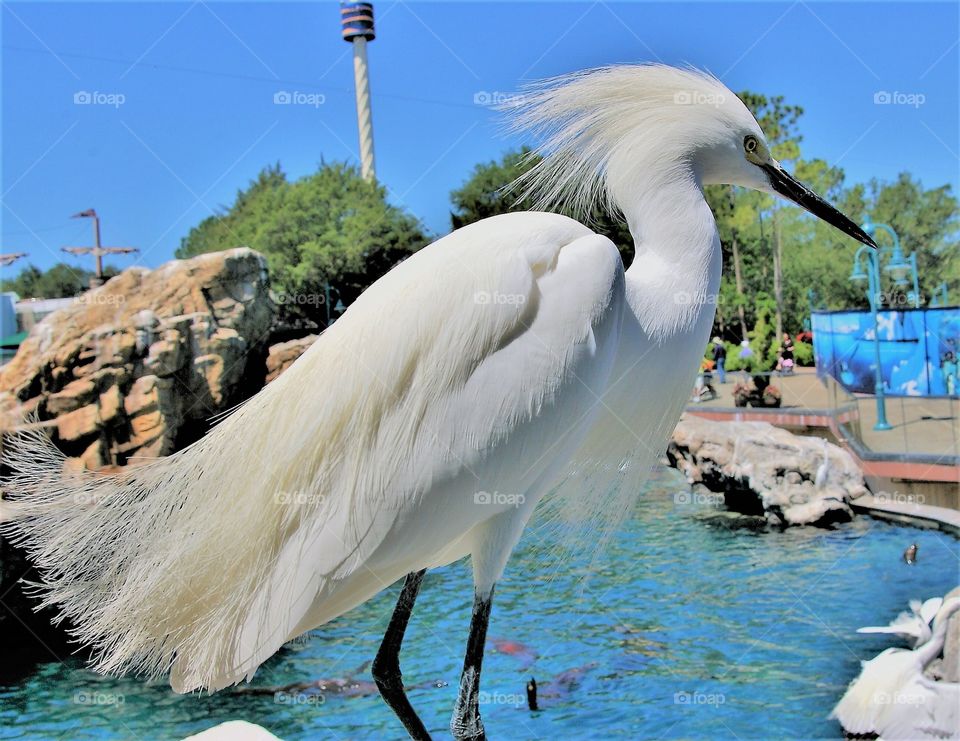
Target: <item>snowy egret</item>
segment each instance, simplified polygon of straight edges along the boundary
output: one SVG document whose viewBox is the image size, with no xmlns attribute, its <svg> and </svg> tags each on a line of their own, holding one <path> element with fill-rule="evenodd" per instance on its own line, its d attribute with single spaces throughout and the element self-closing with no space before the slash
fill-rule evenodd
<svg viewBox="0 0 960 741">
<path fill-rule="evenodd" d="M 483 738 L 478 699 L 483 649 L 495 585 L 536 504 L 552 489 L 567 511 L 589 523 L 623 514 L 680 417 L 710 333 L 721 275 L 721 241 L 702 188 L 711 183 L 734 184 L 784 196 L 861 242 L 873 245 L 869 235 L 782 169 L 748 108 L 716 78 L 693 70 L 643 65 L 602 68 L 550 80 L 528 90 L 514 110 L 517 127 L 541 136 L 540 161 L 520 183 L 547 205 L 563 201 L 585 210 L 601 202 L 625 217 L 636 244 L 636 259 L 626 272 L 613 242 L 571 218 L 538 211 L 501 215 L 462 228 L 418 252 L 374 283 L 290 369 L 192 445 L 171 456 L 112 476 L 61 474 L 62 456 L 38 435 L 23 439 L 8 461 L 14 473 L 4 486 L 29 506 L 29 514 L 5 526 L 29 551 L 44 580 L 45 604 L 59 604 L 101 671 L 170 672 L 170 684 L 181 693 L 203 687 L 214 691 L 250 677 L 282 644 L 341 615 L 407 575 L 372 671 L 383 696 L 415 739 L 429 735 L 404 694 L 398 652 L 426 570 L 471 555 L 475 590 L 469 639 L 451 726 L 456 738 Z"/>
<path fill-rule="evenodd" d="M 945 600 L 936 615 L 931 638 L 913 650 L 894 648 L 887 649 L 873 659 L 862 664 L 862 670 L 829 716 L 837 719 L 849 734 L 877 734 L 885 739 L 960 738 L 960 683 L 932 680 L 924 674 L 924 669 L 939 656 L 944 644 L 949 618 L 960 609 L 960 597 Z"/>
<path fill-rule="evenodd" d="M 826 439 L 822 439 L 822 447 L 823 459 L 821 463 L 818 467 L 815 474 L 815 486 L 817 490 L 822 490 L 828 481 L 830 468 L 829 464 L 828 445 Z"/>
<path fill-rule="evenodd" d="M 865 634 L 876 633 L 893 634 L 907 641 L 910 646 L 914 647 L 928 641 L 931 636 L 930 623 L 942 605 L 943 598 L 937 597 L 926 600 L 922 603 L 918 600 L 911 600 L 909 604 L 910 611 L 901 612 L 888 626 L 871 626 L 859 628 L 856 632 Z"/>
</svg>

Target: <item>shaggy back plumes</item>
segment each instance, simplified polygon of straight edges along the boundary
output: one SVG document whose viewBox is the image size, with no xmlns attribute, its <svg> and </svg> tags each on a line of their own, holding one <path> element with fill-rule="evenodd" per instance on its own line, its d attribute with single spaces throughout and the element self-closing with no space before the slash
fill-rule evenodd
<svg viewBox="0 0 960 741">
<path fill-rule="evenodd" d="M 706 144 L 705 133 L 715 130 L 720 137 L 726 125 L 742 115 L 744 105 L 717 79 L 701 71 L 653 64 L 609 66 L 565 75 L 532 84 L 503 109 L 508 113 L 510 131 L 532 133 L 541 143 L 534 152 L 543 159 L 512 185 L 544 211 L 562 205 L 585 217 L 596 204 L 616 214 L 628 196 L 637 167 L 661 164 L 669 171 L 694 140 Z"/>
</svg>

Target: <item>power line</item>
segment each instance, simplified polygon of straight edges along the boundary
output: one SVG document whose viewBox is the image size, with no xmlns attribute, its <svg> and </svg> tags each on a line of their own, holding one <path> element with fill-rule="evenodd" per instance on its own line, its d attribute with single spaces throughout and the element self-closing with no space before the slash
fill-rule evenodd
<svg viewBox="0 0 960 741">
<path fill-rule="evenodd" d="M 129 67 L 144 67 L 158 70 L 236 79 L 270 84 L 274 86 L 281 84 L 353 96 L 355 91 L 335 86 L 320 85 L 313 81 L 295 80 L 256 76 L 224 71 L 201 69 L 161 63 L 127 60 L 117 58 L 71 52 L 62 52 L 44 49 L 3 44 L 2 49 L 6 50 L 72 58 L 122 65 Z M 410 102 L 461 108 L 476 110 L 478 106 L 472 103 L 433 99 L 393 93 L 378 92 L 376 96 Z"/>
</svg>

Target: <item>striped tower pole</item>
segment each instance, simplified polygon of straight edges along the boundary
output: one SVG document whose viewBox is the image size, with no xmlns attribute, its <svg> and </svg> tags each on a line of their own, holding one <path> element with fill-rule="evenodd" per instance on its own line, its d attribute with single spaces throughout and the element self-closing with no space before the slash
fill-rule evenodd
<svg viewBox="0 0 960 741">
<path fill-rule="evenodd" d="M 368 180 L 375 180 L 375 165 L 372 118 L 366 48 L 368 41 L 375 39 L 373 8 L 372 3 L 360 2 L 341 2 L 342 32 L 343 38 L 353 45 L 353 55 L 362 177 Z"/>
</svg>

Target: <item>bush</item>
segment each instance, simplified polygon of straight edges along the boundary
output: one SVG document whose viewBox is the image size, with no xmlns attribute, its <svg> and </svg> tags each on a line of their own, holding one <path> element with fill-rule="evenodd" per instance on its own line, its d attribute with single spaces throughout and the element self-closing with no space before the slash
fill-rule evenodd
<svg viewBox="0 0 960 741">
<path fill-rule="evenodd" d="M 794 345 L 794 358 L 796 366 L 805 366 L 809 367 L 815 365 L 814 358 L 813 345 L 807 342 L 797 341 Z"/>
</svg>

